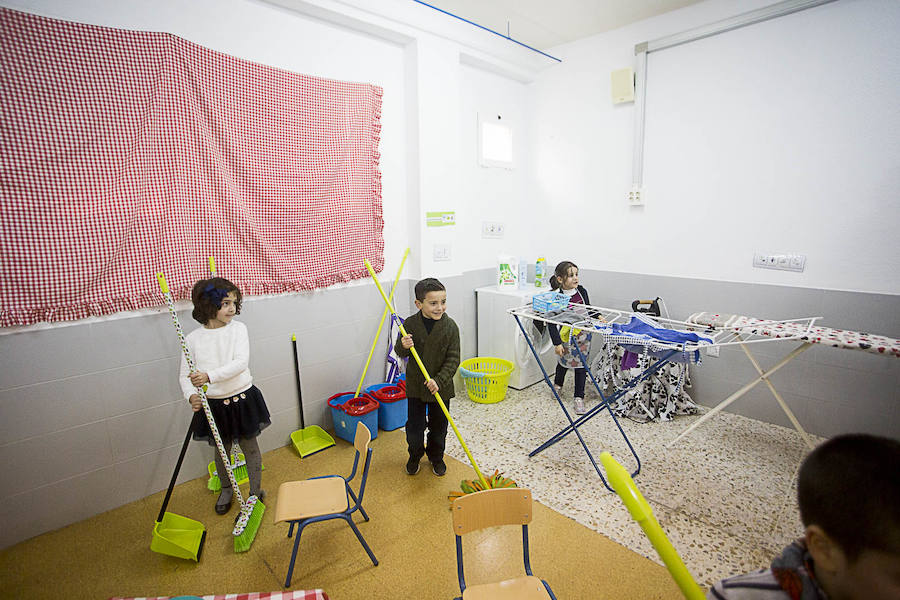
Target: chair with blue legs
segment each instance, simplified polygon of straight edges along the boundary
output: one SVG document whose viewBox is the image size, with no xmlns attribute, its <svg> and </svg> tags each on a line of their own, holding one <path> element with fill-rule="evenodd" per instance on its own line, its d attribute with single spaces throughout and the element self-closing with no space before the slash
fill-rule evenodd
<svg viewBox="0 0 900 600">
<path fill-rule="evenodd" d="M 354 444 L 356 451 L 350 475 L 345 478 L 339 475 L 323 476 L 300 481 L 285 482 L 279 487 L 275 512 L 275 523 L 286 522 L 290 523 L 288 538 L 292 535 L 296 526 L 297 530 L 284 587 L 289 587 L 298 551 L 302 530 L 309 524 L 338 518 L 346 520 L 375 566 L 379 563 L 353 520 L 353 513 L 359 510 L 365 521 L 370 519 L 362 508 L 362 503 L 371 462 L 372 450 L 369 446 L 371 439 L 371 433 L 365 425 L 358 423 L 355 435 Z M 365 458 L 361 471 L 361 479 L 356 494 L 349 484 L 357 475 L 361 456 Z"/>
<path fill-rule="evenodd" d="M 454 500 L 451 508 L 454 532 L 456 537 L 458 576 L 462 596 L 455 600 L 503 600 L 556 599 L 547 582 L 533 575 L 530 563 L 528 525 L 532 519 L 532 495 L 530 490 L 522 488 L 496 488 L 465 495 Z M 499 582 L 475 585 L 467 585 L 464 577 L 462 536 L 485 528 L 505 525 L 521 525 L 525 575 Z"/>
</svg>

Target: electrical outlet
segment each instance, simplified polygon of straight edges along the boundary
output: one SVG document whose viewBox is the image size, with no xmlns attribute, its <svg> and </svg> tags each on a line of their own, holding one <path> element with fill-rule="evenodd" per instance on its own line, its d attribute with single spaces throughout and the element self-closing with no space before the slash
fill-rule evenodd
<svg viewBox="0 0 900 600">
<path fill-rule="evenodd" d="M 490 221 L 484 221 L 482 224 L 482 238 L 495 239 L 499 239 L 504 237 L 505 227 L 502 222 Z"/>
<path fill-rule="evenodd" d="M 433 261 L 437 262 L 444 261 L 450 261 L 451 259 L 450 244 L 433 244 Z"/>
<path fill-rule="evenodd" d="M 755 253 L 753 259 L 753 267 L 800 272 L 804 271 L 806 255 L 798 254 L 771 254 Z"/>
<path fill-rule="evenodd" d="M 644 196 L 644 191 L 642 187 L 637 184 L 633 184 L 632 188 L 628 195 L 628 199 L 629 205 L 634 206 L 643 206 L 645 201 Z"/>
<path fill-rule="evenodd" d="M 709 346 L 705 348 L 705 354 L 710 357 L 714 357 L 718 358 L 720 354 L 720 346 Z"/>
</svg>

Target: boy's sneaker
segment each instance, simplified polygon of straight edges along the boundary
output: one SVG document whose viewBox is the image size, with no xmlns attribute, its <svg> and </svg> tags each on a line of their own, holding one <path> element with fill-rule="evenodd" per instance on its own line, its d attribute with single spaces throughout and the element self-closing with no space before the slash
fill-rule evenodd
<svg viewBox="0 0 900 600">
<path fill-rule="evenodd" d="M 440 476 L 445 476 L 447 469 L 445 462 L 441 459 L 437 461 L 432 463 L 432 468 L 435 475 Z"/>
<path fill-rule="evenodd" d="M 420 459 L 416 459 L 410 458 L 406 465 L 406 471 L 408 475 L 414 475 L 418 473 L 419 469 L 419 465 Z"/>
<path fill-rule="evenodd" d="M 576 415 L 583 415 L 586 411 L 583 399 L 584 398 L 576 397 L 574 399 L 574 410 Z"/>
</svg>

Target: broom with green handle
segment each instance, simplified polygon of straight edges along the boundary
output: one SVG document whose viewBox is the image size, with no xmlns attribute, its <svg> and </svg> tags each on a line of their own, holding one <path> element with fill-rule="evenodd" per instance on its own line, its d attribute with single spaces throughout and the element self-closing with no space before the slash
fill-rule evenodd
<svg viewBox="0 0 900 600">
<path fill-rule="evenodd" d="M 463 439 L 454 421 L 450 415 L 439 393 L 435 391 L 434 395 L 442 411 L 446 417 L 477 475 L 478 479 L 485 490 L 496 486 L 492 485 L 494 478 L 491 478 L 491 484 L 483 475 Z M 365 260 L 365 265 L 371 276 L 387 307 L 391 314 L 397 317 L 400 332 L 402 336 L 408 335 L 403 325 L 402 325 L 390 300 L 385 293 L 373 269 L 368 260 Z M 426 380 L 431 379 L 414 346 L 410 348 L 412 355 Z"/>
<path fill-rule="evenodd" d="M 201 399 L 203 409 L 208 422 L 219 453 L 222 459 L 233 490 L 236 495 L 241 508 L 233 530 L 235 552 L 243 552 L 249 550 L 260 526 L 265 507 L 257 497 L 252 495 L 245 501 L 230 466 L 229 458 L 216 425 L 203 388 L 197 387 L 197 392 Z M 158 273 L 157 278 L 181 345 L 182 350 L 190 372 L 195 372 L 194 364 L 178 319 L 173 299 L 168 287 L 165 277 L 162 273 Z"/>
<path fill-rule="evenodd" d="M 371 348 L 361 377 L 355 393 L 354 398 L 358 397 L 368 368 L 380 335 L 384 323 L 386 318 L 389 313 L 389 309 L 387 306 L 384 311 Z M 392 299 L 405 263 L 411 249 L 407 247 L 403 255 L 393 286 L 392 286 L 389 298 Z"/>
</svg>

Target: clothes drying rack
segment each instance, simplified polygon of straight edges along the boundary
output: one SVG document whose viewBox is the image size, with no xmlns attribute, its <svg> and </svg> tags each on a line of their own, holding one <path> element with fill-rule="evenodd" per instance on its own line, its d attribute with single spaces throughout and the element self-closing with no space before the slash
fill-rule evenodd
<svg viewBox="0 0 900 600">
<path fill-rule="evenodd" d="M 574 432 L 604 486 L 612 491 L 579 428 L 606 409 L 635 459 L 636 467 L 630 476 L 635 477 L 640 473 L 641 462 L 637 452 L 612 410 L 612 405 L 626 393 L 670 362 L 701 362 L 701 349 L 773 341 L 772 337 L 749 332 L 745 329 L 704 327 L 696 324 L 634 312 L 582 304 L 571 304 L 560 310 L 545 312 L 535 310 L 531 304 L 507 310 L 514 317 L 540 368 L 545 382 L 565 415 L 569 424 L 528 454 L 531 458 Z M 586 356 L 582 353 L 577 344 L 571 344 L 570 348 L 576 353 L 601 401 L 582 415 L 574 419 L 560 397 L 526 332 L 523 319 L 572 328 L 600 336 L 611 344 L 622 345 L 626 350 L 654 358 L 639 374 L 617 389 L 608 397 L 604 394 Z M 806 317 L 770 323 L 791 323 L 795 332 L 779 340 L 799 339 L 808 334 L 818 317 Z"/>
</svg>

